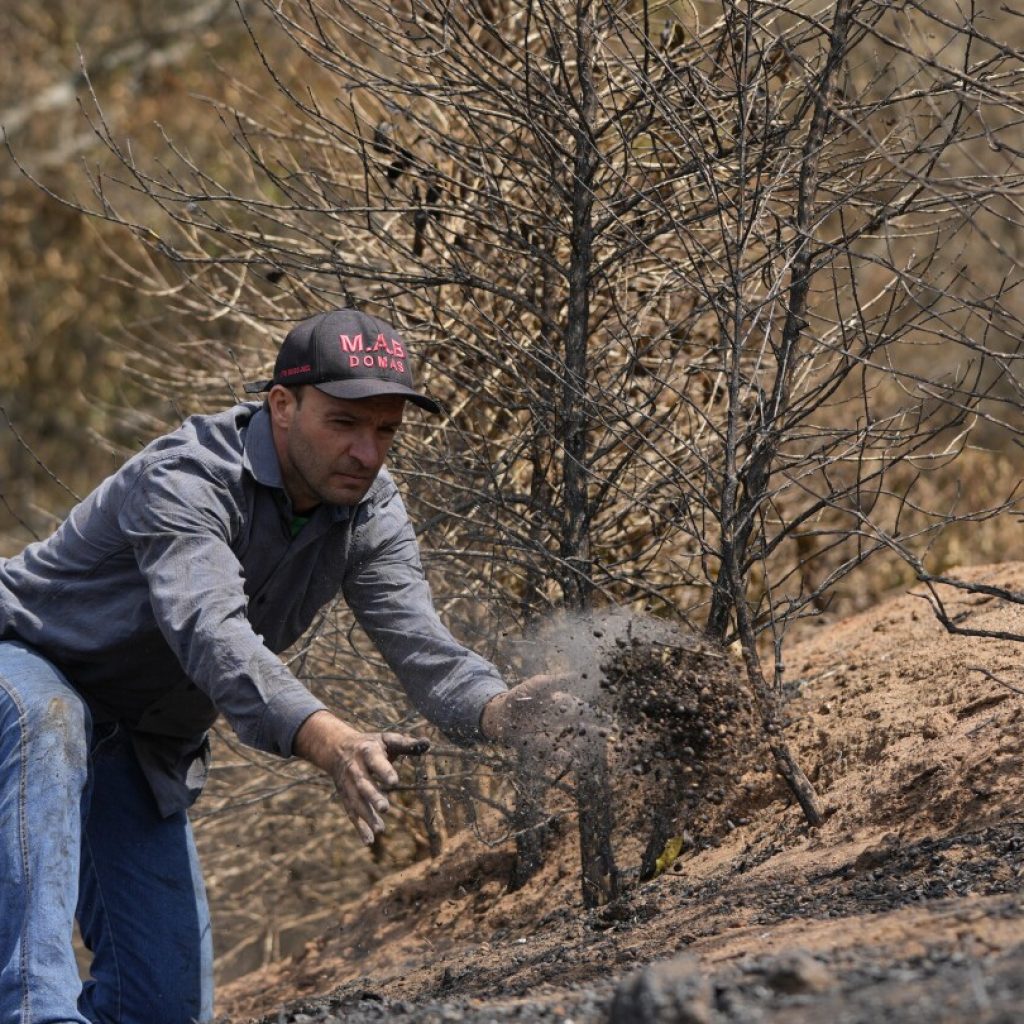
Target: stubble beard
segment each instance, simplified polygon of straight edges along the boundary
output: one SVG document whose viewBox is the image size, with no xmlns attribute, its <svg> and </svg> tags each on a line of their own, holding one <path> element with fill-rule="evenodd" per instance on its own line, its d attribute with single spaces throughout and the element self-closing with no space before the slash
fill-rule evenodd
<svg viewBox="0 0 1024 1024">
<path fill-rule="evenodd" d="M 367 476 L 367 470 L 354 459 L 346 459 L 343 465 L 330 465 L 321 462 L 313 448 L 303 441 L 292 446 L 290 454 L 293 472 L 302 484 L 307 497 L 319 504 L 326 504 L 334 506 L 353 506 L 361 502 L 377 477 L 376 472 L 366 480 L 332 483 L 334 474 L 340 473 L 361 478 Z"/>
</svg>

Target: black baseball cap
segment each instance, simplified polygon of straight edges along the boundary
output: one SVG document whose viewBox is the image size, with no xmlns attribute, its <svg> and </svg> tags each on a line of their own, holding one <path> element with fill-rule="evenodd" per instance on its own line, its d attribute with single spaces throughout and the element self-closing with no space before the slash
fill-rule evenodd
<svg viewBox="0 0 1024 1024">
<path fill-rule="evenodd" d="M 287 334 L 276 359 L 273 379 L 248 382 L 243 387 L 248 394 L 266 391 L 275 385 L 292 386 L 310 384 L 332 397 L 354 400 L 384 395 L 398 395 L 433 413 L 440 413 L 441 407 L 437 402 L 416 390 L 412 374 L 408 347 L 395 329 L 383 321 L 353 309 L 342 309 L 316 315 L 297 324 Z"/>
</svg>

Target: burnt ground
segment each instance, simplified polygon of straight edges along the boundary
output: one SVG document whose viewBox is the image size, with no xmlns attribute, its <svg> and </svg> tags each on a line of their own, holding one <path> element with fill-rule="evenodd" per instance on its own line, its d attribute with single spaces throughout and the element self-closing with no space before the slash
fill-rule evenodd
<svg viewBox="0 0 1024 1024">
<path fill-rule="evenodd" d="M 723 675 L 702 699 L 709 668 L 671 662 L 676 677 L 690 680 L 680 697 L 693 713 L 676 740 L 693 751 L 699 789 L 718 789 L 715 802 L 691 803 L 678 826 L 686 841 L 671 867 L 647 882 L 638 881 L 650 806 L 667 787 L 681 785 L 682 771 L 635 774 L 636 741 L 611 734 L 611 766 L 620 813 L 615 846 L 626 892 L 608 906 L 587 910 L 579 894 L 577 835 L 571 815 L 558 817 L 545 866 L 524 888 L 509 892 L 512 844 L 489 849 L 470 833 L 456 836 L 441 855 L 381 880 L 363 899 L 339 908 L 335 923 L 299 955 L 234 982 L 221 993 L 221 1011 L 234 1024 L 340 1020 L 624 1022 L 1010 1022 L 1024 1019 L 1024 809 L 1020 802 L 1023 749 L 1021 648 L 1009 642 L 947 636 L 921 601 L 908 594 L 859 617 L 825 626 L 791 650 L 786 737 L 829 808 L 826 823 L 811 830 L 744 725 L 744 708 L 732 707 L 736 729 L 708 730 L 706 750 L 692 748 L 695 727 L 733 699 Z M 966 598 L 957 601 L 958 620 L 987 629 L 1022 630 L 1021 608 L 993 599 Z M 1024 566 L 974 569 L 979 578 L 1024 591 Z"/>
</svg>

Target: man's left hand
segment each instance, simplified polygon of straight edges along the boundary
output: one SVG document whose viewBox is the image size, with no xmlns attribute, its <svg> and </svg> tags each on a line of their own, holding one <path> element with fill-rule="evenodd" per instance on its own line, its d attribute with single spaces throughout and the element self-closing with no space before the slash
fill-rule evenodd
<svg viewBox="0 0 1024 1024">
<path fill-rule="evenodd" d="M 562 675 L 535 675 L 491 699 L 484 707 L 480 721 L 481 731 L 487 739 L 506 745 L 543 752 L 553 752 L 564 737 L 575 734 L 584 723 L 587 705 L 567 690 L 571 676 Z"/>
</svg>

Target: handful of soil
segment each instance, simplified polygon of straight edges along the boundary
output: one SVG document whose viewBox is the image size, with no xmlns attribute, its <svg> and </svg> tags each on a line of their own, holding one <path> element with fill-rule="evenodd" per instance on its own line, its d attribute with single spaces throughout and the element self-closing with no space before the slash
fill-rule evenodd
<svg viewBox="0 0 1024 1024">
<path fill-rule="evenodd" d="M 740 777 L 764 744 L 751 696 L 727 651 L 691 635 L 668 641 L 637 637 L 616 639 L 614 648 L 602 663 L 599 706 L 614 725 L 609 732 L 609 767 L 617 818 L 633 834 L 647 837 L 641 864 L 641 879 L 653 877 L 668 861 L 678 856 L 678 844 L 669 841 L 685 837 L 687 846 L 712 840 L 729 830 Z"/>
</svg>

